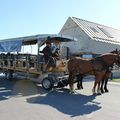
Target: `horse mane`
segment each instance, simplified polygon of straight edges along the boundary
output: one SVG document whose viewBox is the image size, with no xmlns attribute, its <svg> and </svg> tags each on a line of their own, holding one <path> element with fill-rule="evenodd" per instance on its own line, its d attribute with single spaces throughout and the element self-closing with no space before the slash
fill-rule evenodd
<svg viewBox="0 0 120 120">
<path fill-rule="evenodd" d="M 100 56 L 94 57 L 97 58 L 102 57 L 106 55 L 114 55 L 118 53 L 103 53 L 105 54 L 101 54 Z"/>
</svg>

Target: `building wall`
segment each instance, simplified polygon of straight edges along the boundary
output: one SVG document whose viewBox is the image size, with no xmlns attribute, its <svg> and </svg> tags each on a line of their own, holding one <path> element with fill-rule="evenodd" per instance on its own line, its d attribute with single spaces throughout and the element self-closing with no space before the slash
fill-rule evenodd
<svg viewBox="0 0 120 120">
<path fill-rule="evenodd" d="M 77 41 L 73 42 L 63 43 L 63 45 L 69 47 L 70 53 L 73 54 L 81 54 L 83 52 L 87 52 L 88 47 L 87 47 L 89 43 L 88 41 L 88 37 L 84 31 L 80 29 L 78 25 L 72 21 L 73 20 L 69 18 L 61 30 L 59 34 L 62 36 L 62 35 L 68 37 L 70 37 L 76 40 Z"/>
<path fill-rule="evenodd" d="M 120 46 L 118 45 L 116 45 L 112 44 L 99 41 L 91 40 L 88 45 L 88 49 L 89 47 L 88 51 L 92 53 L 101 54 L 102 54 L 113 51 L 114 50 L 117 48 L 118 49 L 120 49 Z"/>
<path fill-rule="evenodd" d="M 64 43 L 64 47 L 65 46 L 69 47 L 70 51 L 70 54 L 76 54 L 87 53 L 98 54 L 102 54 L 108 52 L 110 52 L 116 49 L 116 48 L 120 49 L 120 45 L 108 43 L 109 42 L 102 42 L 89 37 L 84 30 L 82 30 L 78 24 L 74 22 L 71 18 L 68 18 L 68 19 L 61 30 L 59 34 L 66 36 L 66 37 L 70 37 L 74 39 L 78 39 L 76 40 L 78 41 L 69 43 Z"/>
</svg>

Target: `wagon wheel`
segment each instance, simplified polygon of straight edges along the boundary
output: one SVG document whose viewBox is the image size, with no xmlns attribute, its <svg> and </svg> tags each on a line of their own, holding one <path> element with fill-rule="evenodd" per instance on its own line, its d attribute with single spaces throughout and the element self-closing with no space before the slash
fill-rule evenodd
<svg viewBox="0 0 120 120">
<path fill-rule="evenodd" d="M 54 83 L 51 77 L 47 77 L 43 79 L 42 82 L 42 87 L 46 90 L 51 90 L 53 88 L 54 84 Z"/>
</svg>

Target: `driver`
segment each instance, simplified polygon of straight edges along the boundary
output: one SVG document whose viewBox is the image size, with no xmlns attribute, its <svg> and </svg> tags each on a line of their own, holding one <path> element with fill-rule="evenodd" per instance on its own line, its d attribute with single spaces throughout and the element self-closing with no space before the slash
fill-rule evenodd
<svg viewBox="0 0 120 120">
<path fill-rule="evenodd" d="M 48 63 L 50 63 L 54 68 L 56 65 L 56 63 L 52 53 L 51 46 L 51 42 L 49 41 L 46 42 L 46 47 L 43 49 L 42 53 L 44 54 L 45 62 Z"/>
</svg>

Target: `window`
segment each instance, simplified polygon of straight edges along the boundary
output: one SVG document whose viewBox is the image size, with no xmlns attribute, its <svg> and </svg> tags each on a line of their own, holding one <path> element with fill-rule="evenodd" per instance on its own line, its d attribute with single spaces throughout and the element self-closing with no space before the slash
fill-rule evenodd
<svg viewBox="0 0 120 120">
<path fill-rule="evenodd" d="M 92 54 L 83 54 L 82 57 L 85 58 L 93 58 Z"/>
<path fill-rule="evenodd" d="M 114 37 L 107 31 L 103 28 L 102 27 L 98 27 L 107 37 L 112 38 Z"/>
<path fill-rule="evenodd" d="M 91 30 L 96 33 L 100 33 L 93 27 L 90 27 Z"/>
</svg>

